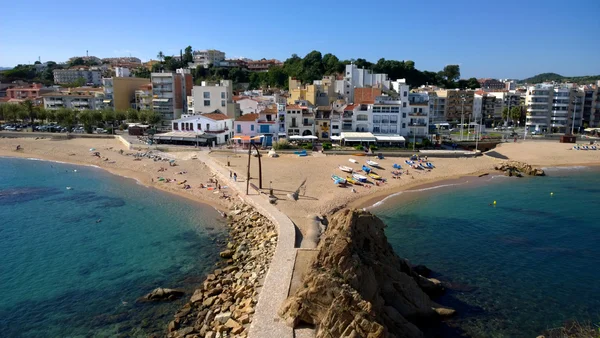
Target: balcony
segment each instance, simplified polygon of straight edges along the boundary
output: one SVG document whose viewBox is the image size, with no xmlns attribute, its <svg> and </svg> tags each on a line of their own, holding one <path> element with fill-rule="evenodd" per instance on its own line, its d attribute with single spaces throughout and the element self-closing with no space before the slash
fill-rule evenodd
<svg viewBox="0 0 600 338">
<path fill-rule="evenodd" d="M 419 116 L 426 117 L 428 114 L 421 112 L 409 112 L 408 115 L 411 116 Z"/>
<path fill-rule="evenodd" d="M 423 127 L 427 125 L 427 123 L 425 122 L 416 122 L 412 123 L 409 123 L 408 126 L 411 127 Z"/>
</svg>

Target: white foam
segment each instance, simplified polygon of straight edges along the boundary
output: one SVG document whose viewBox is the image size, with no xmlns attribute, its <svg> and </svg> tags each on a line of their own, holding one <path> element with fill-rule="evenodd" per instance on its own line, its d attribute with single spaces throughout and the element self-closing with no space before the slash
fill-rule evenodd
<svg viewBox="0 0 600 338">
<path fill-rule="evenodd" d="M 554 171 L 573 170 L 580 170 L 589 168 L 591 167 L 585 166 L 560 166 L 556 167 L 543 167 L 542 169 L 545 171 Z"/>
<path fill-rule="evenodd" d="M 465 182 L 457 183 L 445 184 L 419 189 L 401 191 L 396 193 L 391 194 L 382 199 L 382 200 L 375 203 L 372 206 L 364 208 L 363 210 L 365 210 L 377 207 L 383 205 L 385 201 L 389 199 L 400 195 L 404 193 L 416 192 L 420 192 L 437 189 L 447 187 L 462 185 L 467 183 L 470 181 L 463 181 Z"/>
</svg>

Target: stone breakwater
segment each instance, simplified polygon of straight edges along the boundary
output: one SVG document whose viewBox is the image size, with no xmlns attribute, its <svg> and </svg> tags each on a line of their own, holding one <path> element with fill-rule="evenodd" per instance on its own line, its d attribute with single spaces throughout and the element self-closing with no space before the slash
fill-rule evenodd
<svg viewBox="0 0 600 338">
<path fill-rule="evenodd" d="M 195 290 L 190 300 L 175 314 L 175 318 L 168 325 L 167 337 L 171 338 L 188 337 L 204 337 L 208 338 L 225 337 L 247 337 L 249 325 L 252 321 L 258 297 L 259 289 L 266 274 L 277 243 L 277 235 L 274 225 L 250 206 L 238 203 L 231 206 L 228 217 L 229 238 L 226 250 L 222 251 L 220 255 L 224 260 L 224 264 L 209 275 L 199 288 Z"/>
<path fill-rule="evenodd" d="M 495 170 L 503 171 L 506 176 L 511 176 L 522 177 L 523 175 L 536 176 L 544 176 L 545 174 L 543 169 L 536 168 L 526 163 L 515 161 L 507 161 L 494 167 Z"/>
</svg>

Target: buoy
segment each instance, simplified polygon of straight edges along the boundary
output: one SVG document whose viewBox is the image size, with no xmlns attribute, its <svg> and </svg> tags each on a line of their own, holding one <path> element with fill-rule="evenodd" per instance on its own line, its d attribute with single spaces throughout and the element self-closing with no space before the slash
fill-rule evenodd
<svg viewBox="0 0 600 338">
<path fill-rule="evenodd" d="M 552 197 L 554 193 L 552 192 L 550 194 Z"/>
<path fill-rule="evenodd" d="M 493 201 L 493 204 L 496 205 L 498 203 L 495 201 Z"/>
</svg>

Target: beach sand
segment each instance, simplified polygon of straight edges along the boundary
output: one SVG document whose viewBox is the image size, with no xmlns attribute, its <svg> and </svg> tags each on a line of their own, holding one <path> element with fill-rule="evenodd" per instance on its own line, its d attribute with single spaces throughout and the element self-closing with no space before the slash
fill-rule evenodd
<svg viewBox="0 0 600 338">
<path fill-rule="evenodd" d="M 263 189 L 266 193 L 271 185 L 278 200 L 277 207 L 292 219 L 305 239 L 310 229 L 314 229 L 314 217 L 345 206 L 359 208 L 367 207 L 396 192 L 426 185 L 430 186 L 439 181 L 456 179 L 466 176 L 475 176 L 485 173 L 494 173 L 494 165 L 504 160 L 485 156 L 474 158 L 429 158 L 436 168 L 430 171 L 409 169 L 409 174 L 402 174 L 400 179 L 392 179 L 393 164 L 397 163 L 405 167 L 404 158 L 389 157 L 378 161 L 382 169 L 373 170 L 388 182 L 378 186 L 373 184 L 368 188 L 357 186 L 342 188 L 335 186 L 331 178 L 332 173 L 346 178 L 347 174 L 338 169 L 338 165 L 349 166 L 358 170 L 368 158 L 363 156 L 326 156 L 319 154 L 315 156 L 299 157 L 295 155 L 283 155 L 277 158 L 262 157 Z M 0 156 L 27 157 L 102 167 L 115 174 L 136 179 L 143 184 L 188 197 L 223 209 L 229 204 L 211 191 L 198 188 L 200 183 L 206 183 L 212 175 L 209 168 L 200 161 L 191 159 L 197 151 L 169 153 L 171 157 L 176 158 L 178 166 L 169 167 L 167 162 L 158 162 L 145 158 L 141 161 L 134 161 L 132 157 L 119 154 L 119 150 L 129 153 L 137 152 L 126 149 L 119 141 L 110 139 L 91 139 L 77 138 L 69 140 L 60 140 L 21 138 L 16 139 L 2 138 L 0 142 Z M 555 141 L 528 141 L 502 144 L 492 151 L 512 160 L 522 161 L 537 166 L 593 165 L 600 164 L 600 151 L 571 151 L 572 145 L 559 143 Z M 231 171 L 237 173 L 239 180 L 245 180 L 248 160 L 247 153 L 232 154 L 214 151 L 211 156 L 225 166 L 229 159 Z M 185 190 L 179 184 L 158 182 L 158 176 L 180 180 L 186 179 L 193 189 Z M 258 158 L 251 157 L 251 182 L 258 187 Z M 291 201 L 287 196 L 298 188 L 306 180 L 298 201 Z M 109 157 L 108 162 L 91 155 L 90 148 L 95 148 L 104 157 Z M 23 151 L 15 152 L 17 144 L 23 146 Z M 359 164 L 348 162 L 349 157 L 358 160 Z M 157 172 L 160 167 L 168 168 L 166 172 Z M 185 175 L 177 175 L 181 171 L 187 171 Z M 229 195 L 236 195 L 224 189 Z M 227 185 L 227 181 L 220 184 Z"/>
</svg>

